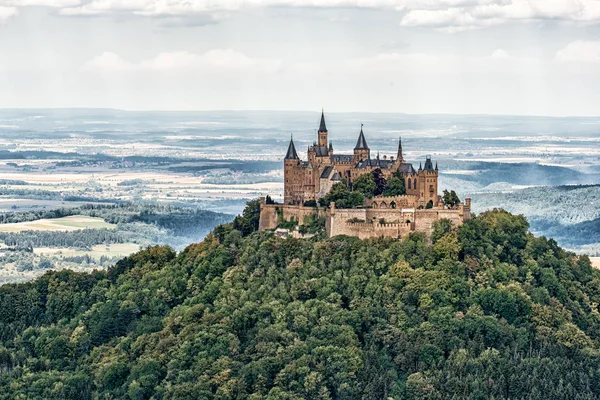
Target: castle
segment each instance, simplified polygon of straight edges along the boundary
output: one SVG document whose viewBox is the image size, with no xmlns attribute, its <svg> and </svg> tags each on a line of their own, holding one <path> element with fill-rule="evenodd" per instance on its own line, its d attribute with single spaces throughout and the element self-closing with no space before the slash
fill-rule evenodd
<svg viewBox="0 0 600 400">
<path fill-rule="evenodd" d="M 416 169 L 404 159 L 401 139 L 399 141 L 396 157 L 378 156 L 372 158 L 362 127 L 352 154 L 335 154 L 329 138 L 324 116 L 322 112 L 316 141 L 307 149 L 307 161 L 302 161 L 298 155 L 293 139 L 291 139 L 284 160 L 284 204 L 267 204 L 264 197 L 261 202 L 260 230 L 273 229 L 284 221 L 295 221 L 301 226 L 309 215 L 325 216 L 327 233 L 330 237 L 342 234 L 364 238 L 383 236 L 402 238 L 412 232 L 422 232 L 429 234 L 435 221 L 444 218 L 450 219 L 457 226 L 470 218 L 470 199 L 465 199 L 465 203 L 450 206 L 444 204 L 442 198 L 438 193 L 438 168 L 429 157 Z M 323 199 L 336 183 L 343 182 L 350 187 L 359 176 L 374 172 L 381 175 L 387 180 L 393 176 L 400 176 L 404 180 L 405 194 L 396 196 L 376 196 L 365 199 L 362 207 L 343 209 L 337 208 L 333 201 L 328 208 L 318 207 L 319 200 Z"/>
</svg>

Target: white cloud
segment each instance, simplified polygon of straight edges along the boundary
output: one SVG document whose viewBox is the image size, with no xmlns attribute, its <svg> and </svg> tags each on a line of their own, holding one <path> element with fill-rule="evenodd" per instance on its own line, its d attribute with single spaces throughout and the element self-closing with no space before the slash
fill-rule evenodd
<svg viewBox="0 0 600 400">
<path fill-rule="evenodd" d="M 600 61 L 600 41 L 587 41 L 579 40 L 581 41 L 576 41 L 569 44 L 564 48 L 560 50 L 556 53 L 556 60 L 564 62 L 578 61 L 589 62 L 595 62 Z"/>
<path fill-rule="evenodd" d="M 398 10 L 402 26 L 410 27 L 429 27 L 449 31 L 457 31 L 473 29 L 520 20 L 524 21 L 549 19 L 593 23 L 600 23 L 600 0 L 0 0 L 0 6 L 18 7 L 35 6 L 43 6 L 59 8 L 59 14 L 69 16 L 85 16 L 119 14 L 126 14 L 157 17 L 174 16 L 209 15 L 216 21 L 231 12 L 254 8 L 284 7 L 299 8 L 364 8 Z"/>
<path fill-rule="evenodd" d="M 4 23 L 5 22 L 9 19 L 17 15 L 18 15 L 18 9 L 14 7 L 7 7 L 0 5 L 0 24 Z"/>
<path fill-rule="evenodd" d="M 158 71 L 191 70 L 238 71 L 249 71 L 267 73 L 277 73 L 281 68 L 282 64 L 279 60 L 252 58 L 242 53 L 229 49 L 215 49 L 202 54 L 198 54 L 185 51 L 163 52 L 152 58 L 135 63 L 127 61 L 115 53 L 107 52 L 90 60 L 83 65 L 82 70 L 87 71 L 105 72 L 126 71 Z"/>
<path fill-rule="evenodd" d="M 91 71 L 122 71 L 134 69 L 135 65 L 126 61 L 116 54 L 111 52 L 105 52 L 99 56 L 95 57 L 87 62 L 83 65 L 82 70 Z"/>
<path fill-rule="evenodd" d="M 488 26 L 502 24 L 514 21 L 551 20 L 569 21 L 584 23 L 600 23 L 600 0 L 512 0 L 505 2 L 495 2 L 488 4 L 478 4 L 442 9 L 435 9 L 417 8 L 410 11 L 402 18 L 400 25 L 412 27 L 432 27 L 443 30 L 456 31 L 482 28 Z"/>
<path fill-rule="evenodd" d="M 508 58 L 511 56 L 505 50 L 501 49 L 497 49 L 491 54 L 491 58 L 500 58 L 500 59 L 504 58 Z"/>
</svg>

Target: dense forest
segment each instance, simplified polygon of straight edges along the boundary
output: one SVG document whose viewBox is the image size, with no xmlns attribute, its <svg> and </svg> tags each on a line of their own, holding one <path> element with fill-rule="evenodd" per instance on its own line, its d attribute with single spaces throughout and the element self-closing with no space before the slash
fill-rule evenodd
<svg viewBox="0 0 600 400">
<path fill-rule="evenodd" d="M 439 221 L 430 240 L 417 233 L 402 241 L 386 239 L 361 240 L 348 237 L 325 238 L 322 234 L 309 239 L 278 238 L 272 232 L 257 232 L 257 204 L 253 201 L 242 215 L 229 224 L 219 226 L 202 242 L 191 245 L 179 254 L 167 247 L 150 247 L 118 262 L 108 270 L 91 273 L 51 272 L 29 283 L 0 286 L 0 399 L 441 399 L 597 399 L 600 395 L 600 272 L 592 269 L 589 259 L 562 250 L 553 240 L 531 236 L 526 219 L 500 210 L 485 212 L 457 228 L 445 220 Z"/>
</svg>

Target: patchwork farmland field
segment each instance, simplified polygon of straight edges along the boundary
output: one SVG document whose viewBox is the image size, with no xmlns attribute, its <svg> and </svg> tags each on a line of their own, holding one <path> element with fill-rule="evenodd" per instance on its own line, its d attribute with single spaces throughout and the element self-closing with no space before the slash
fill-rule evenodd
<svg viewBox="0 0 600 400">
<path fill-rule="evenodd" d="M 139 250 L 140 246 L 134 243 L 116 243 L 114 244 L 106 245 L 102 244 L 96 245 L 92 247 L 91 251 L 74 249 L 75 248 L 43 247 L 35 248 L 34 253 L 38 255 L 47 257 L 51 256 L 60 259 L 67 257 L 83 256 L 87 255 L 98 262 L 102 256 L 109 257 L 121 257 L 126 256 Z"/>
<path fill-rule="evenodd" d="M 35 231 L 74 231 L 82 229 L 100 229 L 105 228 L 112 229 L 117 226 L 113 224 L 107 223 L 101 218 L 85 216 L 67 216 L 67 217 L 52 219 L 42 219 L 34 221 L 4 224 L 0 224 L 0 232 L 10 232 Z"/>
</svg>

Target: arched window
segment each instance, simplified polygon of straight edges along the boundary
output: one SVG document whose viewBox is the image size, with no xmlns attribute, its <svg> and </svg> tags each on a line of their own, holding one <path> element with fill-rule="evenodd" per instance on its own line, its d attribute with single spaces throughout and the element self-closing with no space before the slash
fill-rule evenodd
<svg viewBox="0 0 600 400">
<path fill-rule="evenodd" d="M 411 189 L 411 179 L 409 178 L 407 182 L 408 186 L 408 189 Z"/>
<path fill-rule="evenodd" d="M 396 208 L 396 204 L 393 200 L 390 204 L 390 206 L 393 210 L 394 209 Z"/>
</svg>

